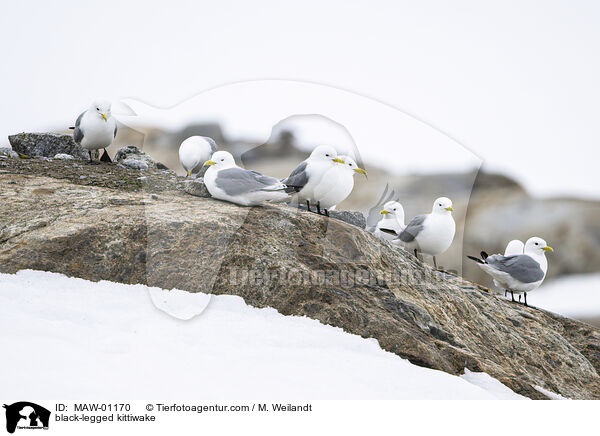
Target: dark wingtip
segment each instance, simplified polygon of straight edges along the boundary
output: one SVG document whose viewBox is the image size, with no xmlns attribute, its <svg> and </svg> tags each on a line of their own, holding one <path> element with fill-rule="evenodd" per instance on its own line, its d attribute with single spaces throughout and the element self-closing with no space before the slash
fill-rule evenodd
<svg viewBox="0 0 600 436">
<path fill-rule="evenodd" d="M 467 255 L 467 259 L 468 258 L 478 263 L 482 264 L 486 263 L 483 260 L 473 256 Z"/>
<path fill-rule="evenodd" d="M 73 126 L 72 126 L 67 129 L 73 130 L 76 128 Z"/>
<path fill-rule="evenodd" d="M 385 233 L 390 234 L 396 236 L 398 236 L 398 233 L 392 229 L 380 228 L 379 230 Z"/>
<path fill-rule="evenodd" d="M 112 161 L 106 150 L 106 148 L 100 159 L 100 161 L 108 163 L 112 162 Z"/>
<path fill-rule="evenodd" d="M 480 254 L 482 259 L 485 260 L 487 259 L 488 255 L 485 251 L 481 251 Z"/>
</svg>

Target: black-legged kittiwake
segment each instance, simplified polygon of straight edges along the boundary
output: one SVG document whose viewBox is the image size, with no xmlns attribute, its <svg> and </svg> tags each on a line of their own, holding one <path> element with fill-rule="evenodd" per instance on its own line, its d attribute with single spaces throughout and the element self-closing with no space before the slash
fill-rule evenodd
<svg viewBox="0 0 600 436">
<path fill-rule="evenodd" d="M 504 256 L 508 256 L 518 254 L 523 254 L 524 248 L 524 243 L 520 240 L 511 240 L 507 245 L 504 252 Z M 494 279 L 494 283 L 497 288 L 503 289 L 501 285 Z M 489 256 L 485 253 L 486 252 L 481 251 L 482 258 Z M 506 298 L 508 290 L 504 288 L 504 295 Z"/>
<path fill-rule="evenodd" d="M 186 172 L 189 178 L 195 170 L 199 170 L 205 161 L 209 160 L 213 154 L 217 151 L 217 146 L 214 140 L 210 137 L 198 136 L 191 136 L 182 142 L 179 148 L 179 158 L 182 165 Z"/>
<path fill-rule="evenodd" d="M 323 145 L 315 148 L 307 159 L 298 165 L 286 179 L 281 181 L 289 187 L 288 192 L 294 193 L 292 203 L 301 204 L 306 202 L 307 208 L 310 212 L 310 203 L 316 204 L 317 209 L 317 213 L 321 213 L 320 198 L 315 196 L 315 189 L 323 180 L 324 174 L 337 163 L 345 163 L 342 159 L 338 158 L 336 150 L 332 147 Z M 327 188 L 322 190 L 327 193 Z"/>
<path fill-rule="evenodd" d="M 471 256 L 466 256 L 477 262 L 480 267 L 494 279 L 495 283 L 511 292 L 512 301 L 514 301 L 514 293 L 524 294 L 524 299 L 525 305 L 527 305 L 527 292 L 531 292 L 539 287 L 543 281 L 546 275 L 548 266 L 545 252 L 554 250 L 542 238 L 536 237 L 531 237 L 525 244 L 523 254 L 516 254 L 507 256 L 498 254 L 487 256 L 482 252 L 482 258 Z"/>
<path fill-rule="evenodd" d="M 276 178 L 264 175 L 258 172 L 244 169 L 237 166 L 231 153 L 224 151 L 216 151 L 205 164 L 210 166 L 204 176 L 204 182 L 210 194 L 215 198 L 246 206 L 260 205 L 265 201 L 281 202 L 289 199 L 289 195 L 285 192 L 286 186 Z"/>
<path fill-rule="evenodd" d="M 352 191 L 354 186 L 354 177 L 357 173 L 367 175 L 366 171 L 358 166 L 352 157 L 341 155 L 339 157 L 344 163 L 338 162 L 324 174 L 322 181 L 314 190 L 315 198 L 320 198 L 318 205 L 327 213 L 327 210 L 334 210 L 336 206 L 348 197 Z"/>
<path fill-rule="evenodd" d="M 103 100 L 97 100 L 87 110 L 80 114 L 76 121 L 73 134 L 74 141 L 80 145 L 89 152 L 90 162 L 93 162 L 91 151 L 94 150 L 104 149 L 101 161 L 110 162 L 111 160 L 106 150 L 107 147 L 111 145 L 117 133 L 117 122 L 111 114 L 111 103 Z"/>
<path fill-rule="evenodd" d="M 380 221 L 382 216 L 381 211 L 385 208 L 385 204 L 392 201 L 398 201 L 398 197 L 394 189 L 391 189 L 388 182 L 385 187 L 383 192 L 376 204 L 370 208 L 368 212 L 365 214 L 366 226 L 366 230 L 372 233 L 376 231 L 378 222 Z"/>
<path fill-rule="evenodd" d="M 416 257 L 419 252 L 433 256 L 434 265 L 437 269 L 437 264 L 435 256 L 443 253 L 449 248 L 453 240 L 455 233 L 455 222 L 451 213 L 453 209 L 451 200 L 445 197 L 440 197 L 434 201 L 431 213 L 417 216 L 413 218 L 399 234 L 398 238 L 404 245 L 408 249 L 413 249 Z M 394 232 L 381 229 L 382 231 L 394 234 Z"/>
<path fill-rule="evenodd" d="M 389 241 L 398 240 L 396 235 L 399 235 L 405 227 L 405 215 L 403 207 L 398 201 L 388 201 L 380 212 L 381 218 L 378 222 L 373 233 L 380 238 Z M 382 231 L 381 229 L 392 230 L 394 234 Z"/>
</svg>

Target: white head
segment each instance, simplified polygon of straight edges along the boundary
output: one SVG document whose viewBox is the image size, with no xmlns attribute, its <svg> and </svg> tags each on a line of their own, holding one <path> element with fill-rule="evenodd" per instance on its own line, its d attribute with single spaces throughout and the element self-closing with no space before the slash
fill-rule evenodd
<svg viewBox="0 0 600 436">
<path fill-rule="evenodd" d="M 434 201 L 432 209 L 432 213 L 447 214 L 451 214 L 452 210 L 453 212 L 452 202 L 449 198 L 445 197 L 440 197 Z"/>
<path fill-rule="evenodd" d="M 338 158 L 336 150 L 330 146 L 321 145 L 315 148 L 312 152 L 309 158 L 311 160 L 327 161 L 327 160 L 343 164 L 344 162 L 342 159 Z"/>
<path fill-rule="evenodd" d="M 394 217 L 400 221 L 400 222 L 404 222 L 404 218 L 405 216 L 403 206 L 399 202 L 395 201 L 389 201 L 384 204 L 384 208 L 380 213 L 386 217 Z"/>
<path fill-rule="evenodd" d="M 519 254 L 523 254 L 524 248 L 524 244 L 522 241 L 518 240 L 511 240 L 507 245 L 505 250 L 504 255 L 507 256 Z"/>
<path fill-rule="evenodd" d="M 88 111 L 96 115 L 106 121 L 111 117 L 111 103 L 105 100 L 97 100 L 92 103 Z"/>
<path fill-rule="evenodd" d="M 212 158 L 204 163 L 204 165 L 213 166 L 216 168 L 227 168 L 237 166 L 233 157 L 232 154 L 226 151 L 218 151 L 212 154 Z"/>
<path fill-rule="evenodd" d="M 366 177 L 366 173 L 367 174 L 365 170 L 361 168 L 359 168 L 355 161 L 350 157 L 346 155 L 340 155 L 339 158 L 345 163 L 338 163 L 338 165 L 342 165 L 350 171 L 351 171 L 353 175 L 357 173 L 364 174 Z"/>
<path fill-rule="evenodd" d="M 524 253 L 532 255 L 544 255 L 546 251 L 553 251 L 552 247 L 548 246 L 548 245 L 544 239 L 537 237 L 532 237 L 527 240 L 525 244 Z"/>
</svg>

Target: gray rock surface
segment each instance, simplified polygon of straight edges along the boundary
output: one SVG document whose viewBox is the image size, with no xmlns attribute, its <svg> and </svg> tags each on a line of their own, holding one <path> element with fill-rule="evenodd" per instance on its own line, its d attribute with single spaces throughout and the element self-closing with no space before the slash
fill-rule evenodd
<svg viewBox="0 0 600 436">
<path fill-rule="evenodd" d="M 59 153 L 54 156 L 54 159 L 67 160 L 72 160 L 75 158 L 71 155 L 62 153 Z"/>
<path fill-rule="evenodd" d="M 32 157 L 48 157 L 52 158 L 57 154 L 68 154 L 73 156 L 78 159 L 84 160 L 89 158 L 88 153 L 79 145 L 75 143 L 71 135 L 46 133 L 20 133 L 8 137 L 13 150 L 21 154 Z"/>
<path fill-rule="evenodd" d="M 120 163 L 126 167 L 128 167 L 134 169 L 143 170 L 147 170 L 149 167 L 147 163 L 145 161 L 136 159 L 128 158 L 127 159 L 121 160 Z"/>
<path fill-rule="evenodd" d="M 189 178 L 184 181 L 184 191 L 189 194 L 197 197 L 206 198 L 210 198 L 211 196 L 202 180 L 203 179 L 195 179 Z"/>
<path fill-rule="evenodd" d="M 183 192 L 183 183 L 167 173 L 149 169 L 143 182 L 139 180 L 139 172 L 114 165 L 74 166 L 74 162 L 0 159 L 0 272 L 11 273 L 24 268 L 53 271 L 87 279 L 147 284 L 164 288 L 238 295 L 255 307 L 272 307 L 286 315 L 306 316 L 368 338 L 376 338 L 383 348 L 417 364 L 455 374 L 463 373 L 465 365 L 472 371 L 484 371 L 519 393 L 534 398 L 544 398 L 535 385 L 570 398 L 600 398 L 600 330 L 586 324 L 501 299 L 474 283 L 434 270 L 356 226 L 282 205 L 248 208 L 210 199 L 191 196 Z"/>
<path fill-rule="evenodd" d="M 113 159 L 115 161 L 131 168 L 140 169 L 144 170 L 149 168 L 160 169 L 166 169 L 166 167 L 159 162 L 155 162 L 153 158 L 135 146 L 127 146 L 119 149 L 116 153 Z"/>
<path fill-rule="evenodd" d="M 2 156 L 14 158 L 19 158 L 19 156 L 17 152 L 8 147 L 0 147 L 0 156 Z"/>
</svg>

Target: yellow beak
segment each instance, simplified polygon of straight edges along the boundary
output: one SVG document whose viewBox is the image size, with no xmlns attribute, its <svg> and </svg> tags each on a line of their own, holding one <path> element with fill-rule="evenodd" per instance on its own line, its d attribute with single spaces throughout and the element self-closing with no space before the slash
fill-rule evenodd
<svg viewBox="0 0 600 436">
<path fill-rule="evenodd" d="M 550 252 L 554 251 L 552 247 L 548 246 L 547 246 L 542 249 L 545 251 L 550 251 Z"/>
<path fill-rule="evenodd" d="M 188 177 L 192 176 L 191 175 L 191 171 L 188 171 L 187 174 Z"/>
<path fill-rule="evenodd" d="M 343 160 L 339 158 L 331 159 L 334 160 L 332 161 L 338 163 L 345 164 L 345 160 L 344 162 Z"/>
<path fill-rule="evenodd" d="M 217 164 L 215 162 L 211 160 L 208 160 L 204 162 L 204 166 L 205 165 L 209 166 Z"/>
<path fill-rule="evenodd" d="M 390 213 L 388 211 L 384 209 L 384 210 L 381 211 L 380 214 L 383 214 L 386 215 Z"/>
<path fill-rule="evenodd" d="M 452 206 L 448 206 L 450 207 L 445 208 L 445 210 L 449 211 L 453 211 L 453 210 Z"/>
<path fill-rule="evenodd" d="M 106 123 L 107 121 L 107 115 L 106 113 L 102 113 L 101 115 L 102 117 L 105 121 Z"/>
<path fill-rule="evenodd" d="M 367 175 L 366 171 L 365 170 L 361 168 L 358 168 L 354 170 L 356 172 L 362 174 Z"/>
</svg>

